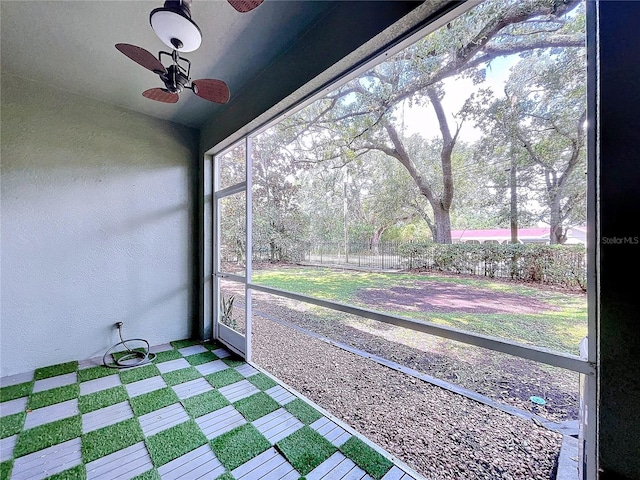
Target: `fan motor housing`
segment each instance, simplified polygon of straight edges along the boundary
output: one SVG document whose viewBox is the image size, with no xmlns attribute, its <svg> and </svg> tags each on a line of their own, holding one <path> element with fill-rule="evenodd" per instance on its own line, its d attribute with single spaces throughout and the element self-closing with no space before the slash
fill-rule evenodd
<svg viewBox="0 0 640 480">
<path fill-rule="evenodd" d="M 161 78 L 165 84 L 167 90 L 172 93 L 178 93 L 182 91 L 189 82 L 189 78 L 181 71 L 179 67 L 175 65 L 170 65 L 167 70 L 167 73 L 161 75 Z"/>
</svg>

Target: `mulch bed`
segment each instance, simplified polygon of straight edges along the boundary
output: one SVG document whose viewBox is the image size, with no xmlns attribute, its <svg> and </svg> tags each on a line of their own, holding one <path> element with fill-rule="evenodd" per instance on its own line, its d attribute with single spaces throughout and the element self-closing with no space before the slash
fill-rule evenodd
<svg viewBox="0 0 640 480">
<path fill-rule="evenodd" d="M 395 362 L 429 375 L 439 378 L 485 395 L 497 401 L 530 411 L 553 421 L 573 420 L 578 418 L 578 374 L 500 353 L 494 352 L 383 323 L 316 307 L 279 297 L 254 292 L 254 313 L 258 315 L 263 313 L 314 332 L 323 336 Z M 538 406 L 530 401 L 530 396 L 541 396 L 547 400 L 546 406 Z M 253 337 L 254 342 L 262 342 L 259 338 Z"/>
<path fill-rule="evenodd" d="M 253 321 L 253 360 L 282 380 L 408 464 L 428 479 L 526 479 L 545 480 L 553 478 L 556 459 L 561 445 L 561 436 L 534 423 L 510 415 L 469 399 L 395 371 L 254 314 Z M 259 308 L 277 308 L 271 297 L 269 302 L 260 302 Z M 290 316 L 305 317 L 304 312 L 291 310 Z"/>
</svg>

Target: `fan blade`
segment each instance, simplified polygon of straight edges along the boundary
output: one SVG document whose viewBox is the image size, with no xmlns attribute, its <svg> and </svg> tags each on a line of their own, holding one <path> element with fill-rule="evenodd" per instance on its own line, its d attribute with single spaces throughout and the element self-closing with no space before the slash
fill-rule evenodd
<svg viewBox="0 0 640 480">
<path fill-rule="evenodd" d="M 224 81 L 212 79 L 200 79 L 192 81 L 194 88 L 194 93 L 198 96 L 209 101 L 223 104 L 228 102 L 230 96 L 229 89 Z"/>
<path fill-rule="evenodd" d="M 179 94 L 169 92 L 164 89 L 160 88 L 153 88 L 147 90 L 142 93 L 143 96 L 152 100 L 167 103 L 176 103 L 179 98 Z"/>
<path fill-rule="evenodd" d="M 227 0 L 233 7 L 235 9 L 239 12 L 244 13 L 248 12 L 254 9 L 260 5 L 264 0 Z"/>
<path fill-rule="evenodd" d="M 115 45 L 116 49 L 117 49 L 132 60 L 151 71 L 158 74 L 166 73 L 167 71 L 160 61 L 148 51 L 140 47 L 129 44 L 120 43 Z"/>
</svg>

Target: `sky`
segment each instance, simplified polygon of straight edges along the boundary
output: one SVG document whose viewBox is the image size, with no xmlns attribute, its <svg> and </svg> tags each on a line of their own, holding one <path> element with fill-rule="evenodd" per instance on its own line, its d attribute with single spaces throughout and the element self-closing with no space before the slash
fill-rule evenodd
<svg viewBox="0 0 640 480">
<path fill-rule="evenodd" d="M 510 73 L 510 69 L 519 59 L 517 55 L 495 59 L 487 69 L 485 82 L 474 86 L 471 79 L 465 79 L 449 78 L 443 82 L 446 94 L 442 101 L 443 107 L 448 117 L 451 129 L 454 130 L 456 123 L 453 114 L 459 111 L 471 94 L 479 88 L 490 87 L 497 96 L 503 96 L 503 88 Z M 431 138 L 439 136 L 439 128 L 434 110 L 430 105 L 424 106 L 411 106 L 405 105 L 404 112 L 405 135 L 409 136 L 415 133 L 419 133 L 426 138 Z M 473 126 L 472 122 L 468 121 L 464 124 L 458 139 L 470 142 L 478 140 L 481 136 L 481 132 Z"/>
</svg>

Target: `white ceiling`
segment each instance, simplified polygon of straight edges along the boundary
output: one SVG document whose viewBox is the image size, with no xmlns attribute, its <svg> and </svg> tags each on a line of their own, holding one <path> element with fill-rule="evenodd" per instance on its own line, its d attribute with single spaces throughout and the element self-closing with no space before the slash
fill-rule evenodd
<svg viewBox="0 0 640 480">
<path fill-rule="evenodd" d="M 163 104 L 142 97 L 141 91 L 163 85 L 156 75 L 133 62 L 114 48 L 115 43 L 130 43 L 145 48 L 155 55 L 158 51 L 167 49 L 155 35 L 149 24 L 149 14 L 152 9 L 162 6 L 163 0 L 104 0 L 0 0 L 1 35 L 1 63 L 2 71 L 150 115 L 199 128 L 222 107 L 197 97 L 190 91 L 183 92 L 177 104 Z M 191 8 L 193 18 L 202 30 L 203 42 L 197 51 L 185 55 L 192 63 L 191 78 L 218 78 L 227 82 L 231 92 L 230 106 L 242 93 L 243 87 L 284 53 L 312 26 L 332 9 L 336 2 L 268 0 L 250 13 L 238 13 L 224 0 L 193 0 Z"/>
</svg>

